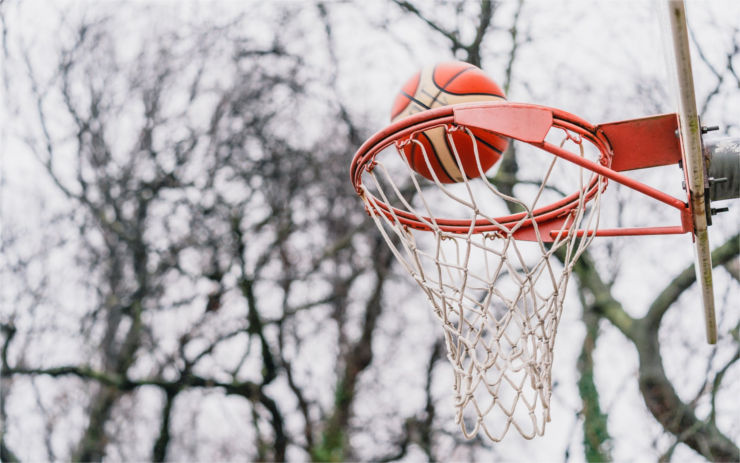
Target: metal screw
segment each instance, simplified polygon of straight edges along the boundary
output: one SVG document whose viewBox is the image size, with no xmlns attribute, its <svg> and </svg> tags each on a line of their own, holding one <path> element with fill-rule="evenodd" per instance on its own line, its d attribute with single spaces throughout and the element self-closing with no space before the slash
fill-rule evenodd
<svg viewBox="0 0 740 463">
<path fill-rule="evenodd" d="M 704 134 L 705 134 L 711 131 L 717 131 L 719 130 L 719 126 L 702 126 L 701 129 L 701 133 Z"/>
<path fill-rule="evenodd" d="M 724 183 L 728 182 L 728 178 L 724 177 L 718 178 L 710 177 L 708 180 L 708 181 L 711 185 Z"/>
<path fill-rule="evenodd" d="M 719 208 L 711 208 L 711 215 L 716 215 L 723 212 L 727 212 L 729 209 L 729 207 L 723 207 Z"/>
</svg>

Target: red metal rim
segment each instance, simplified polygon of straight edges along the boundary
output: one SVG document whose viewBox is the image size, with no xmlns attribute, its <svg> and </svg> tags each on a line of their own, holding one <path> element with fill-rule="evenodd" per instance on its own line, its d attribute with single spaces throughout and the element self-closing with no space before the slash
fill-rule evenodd
<svg viewBox="0 0 740 463">
<path fill-rule="evenodd" d="M 350 168 L 351 180 L 358 194 L 366 199 L 367 206 L 391 220 L 412 228 L 431 231 L 434 223 L 442 231 L 456 234 L 500 232 L 529 229 L 539 226 L 544 226 L 554 221 L 559 221 L 571 214 L 582 201 L 588 202 L 594 197 L 600 188 L 598 180 L 594 178 L 587 186 L 555 202 L 532 211 L 498 217 L 491 220 L 452 219 L 420 216 L 391 206 L 365 189 L 362 184 L 362 173 L 373 169 L 376 156 L 389 146 L 408 137 L 413 133 L 444 125 L 450 126 L 461 125 L 455 122 L 455 113 L 459 108 L 470 109 L 472 105 L 454 105 L 437 108 L 419 113 L 392 124 L 370 137 L 360 148 L 354 156 Z M 593 144 L 600 152 L 600 164 L 608 168 L 612 158 L 612 150 L 607 140 L 594 125 L 574 115 L 557 109 L 522 103 L 497 102 L 474 105 L 477 110 L 491 108 L 498 110 L 509 110 L 547 112 L 551 114 L 552 122 L 545 133 L 553 127 L 563 129 Z M 523 141 L 555 155 L 562 150 L 542 140 L 532 140 L 511 131 L 500 131 L 494 126 L 490 126 L 486 129 L 517 140 Z"/>
</svg>

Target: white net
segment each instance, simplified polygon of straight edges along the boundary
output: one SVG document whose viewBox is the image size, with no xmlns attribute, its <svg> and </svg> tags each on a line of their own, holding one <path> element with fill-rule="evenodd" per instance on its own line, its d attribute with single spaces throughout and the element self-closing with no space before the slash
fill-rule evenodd
<svg viewBox="0 0 740 463">
<path fill-rule="evenodd" d="M 527 144 L 517 144 L 518 183 L 501 173 L 488 178 L 480 171 L 480 177 L 453 184 L 428 181 L 413 171 L 404 156 L 399 156 L 392 147 L 375 157 L 372 168 L 365 172 L 361 193 L 367 209 L 398 260 L 425 292 L 443 329 L 448 358 L 454 370 L 454 389 L 456 419 L 468 439 L 481 432 L 494 441 L 500 441 L 513 426 L 526 439 L 542 434 L 549 419 L 552 378 L 553 349 L 569 277 L 576 260 L 589 244 L 598 225 L 599 203 L 605 180 L 592 172 Z M 578 135 L 564 129 L 551 129 L 561 148 L 598 162 L 600 153 Z M 535 219 L 543 207 L 569 197 L 568 207 L 560 211 L 556 228 Z M 447 137 L 460 167 L 460 156 L 451 137 Z M 455 126 L 445 126 L 447 131 L 466 130 Z M 498 211 L 508 215 L 504 220 L 496 219 Z M 412 137 L 401 143 L 419 143 Z M 409 218 L 418 225 L 409 227 Z"/>
</svg>

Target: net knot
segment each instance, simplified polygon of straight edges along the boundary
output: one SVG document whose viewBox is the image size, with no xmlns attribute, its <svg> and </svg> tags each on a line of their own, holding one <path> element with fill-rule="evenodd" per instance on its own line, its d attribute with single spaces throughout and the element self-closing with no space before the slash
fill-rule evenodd
<svg viewBox="0 0 740 463">
<path fill-rule="evenodd" d="M 445 125 L 445 129 L 447 133 L 461 132 L 467 130 L 466 127 L 458 125 L 454 124 L 456 125 Z"/>
<path fill-rule="evenodd" d="M 575 217 L 577 213 L 577 212 L 575 208 L 571 208 L 562 211 L 556 216 L 560 218 L 568 216 Z"/>
<path fill-rule="evenodd" d="M 418 133 L 419 132 L 414 132 L 409 136 L 401 140 L 399 140 L 395 141 L 395 145 L 399 152 L 403 152 L 401 151 L 408 145 L 415 143 L 414 139 Z"/>
<path fill-rule="evenodd" d="M 377 160 L 376 162 L 374 158 L 373 160 L 368 163 L 365 168 L 365 170 L 369 173 L 373 172 L 373 171 L 377 165 Z"/>
<path fill-rule="evenodd" d="M 507 238 L 507 234 L 497 230 L 497 231 L 488 232 L 483 234 L 484 239 L 492 240 L 501 239 L 505 239 Z"/>
<path fill-rule="evenodd" d="M 580 134 L 575 134 L 570 131 L 566 129 L 562 129 L 565 133 L 565 138 L 562 142 L 569 140 L 578 145 L 582 145 L 583 139 Z"/>
</svg>

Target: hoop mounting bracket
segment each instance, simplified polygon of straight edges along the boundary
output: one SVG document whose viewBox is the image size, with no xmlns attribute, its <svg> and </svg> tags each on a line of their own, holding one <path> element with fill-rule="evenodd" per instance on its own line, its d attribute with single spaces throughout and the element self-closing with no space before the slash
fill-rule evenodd
<svg viewBox="0 0 740 463">
<path fill-rule="evenodd" d="M 653 167 L 676 164 L 682 161 L 680 141 L 677 135 L 678 121 L 676 114 L 665 114 L 655 116 L 601 124 L 596 127 L 603 132 L 612 148 L 613 152 L 611 168 L 618 172 Z"/>
</svg>

